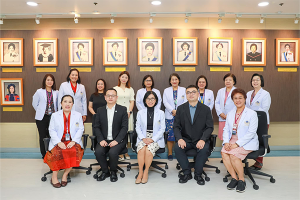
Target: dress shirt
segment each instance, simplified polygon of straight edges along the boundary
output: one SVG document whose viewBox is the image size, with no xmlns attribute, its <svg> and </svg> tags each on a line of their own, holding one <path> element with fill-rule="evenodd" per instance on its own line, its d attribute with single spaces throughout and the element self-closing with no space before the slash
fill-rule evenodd
<svg viewBox="0 0 300 200">
<path fill-rule="evenodd" d="M 190 113 L 191 117 L 191 121 L 193 124 L 193 121 L 194 117 L 198 102 L 197 103 L 195 106 L 193 106 L 189 104 Z"/>
<path fill-rule="evenodd" d="M 112 131 L 113 120 L 115 109 L 115 104 L 111 109 L 106 106 L 107 112 L 108 127 L 108 131 L 107 140 L 113 140 Z"/>
</svg>

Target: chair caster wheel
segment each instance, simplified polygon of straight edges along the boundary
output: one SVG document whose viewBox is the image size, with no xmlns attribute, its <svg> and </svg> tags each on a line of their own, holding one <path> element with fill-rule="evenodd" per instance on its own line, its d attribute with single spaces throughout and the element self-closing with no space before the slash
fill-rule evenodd
<svg viewBox="0 0 300 200">
<path fill-rule="evenodd" d="M 176 167 L 177 170 L 180 170 L 181 166 L 180 168 L 180 165 L 177 164 Z"/>
<path fill-rule="evenodd" d="M 125 176 L 124 172 L 123 174 L 122 172 L 120 175 L 121 178 L 124 178 Z"/>
<path fill-rule="evenodd" d="M 168 165 L 165 165 L 165 169 L 168 169 Z"/>
<path fill-rule="evenodd" d="M 130 171 L 132 169 L 128 168 L 127 167 L 127 171 Z"/>
<path fill-rule="evenodd" d="M 216 173 L 219 174 L 220 172 L 220 170 L 218 169 L 216 169 Z"/>
<path fill-rule="evenodd" d="M 164 178 L 166 178 L 167 174 L 165 173 L 163 173 L 162 176 Z"/>
<path fill-rule="evenodd" d="M 205 181 L 209 182 L 210 180 L 210 178 L 209 177 L 205 177 Z"/>
<path fill-rule="evenodd" d="M 91 173 L 91 171 L 86 171 L 86 175 L 90 175 Z"/>
<path fill-rule="evenodd" d="M 259 186 L 257 185 L 253 185 L 253 189 L 258 190 L 259 188 Z"/>
<path fill-rule="evenodd" d="M 47 179 L 47 177 L 43 177 L 42 176 L 41 181 L 45 182 Z"/>
<path fill-rule="evenodd" d="M 228 182 L 228 179 L 227 178 L 223 178 L 223 182 Z"/>
<path fill-rule="evenodd" d="M 97 179 L 98 177 L 97 173 L 96 175 L 95 173 L 93 176 L 94 179 Z"/>
<path fill-rule="evenodd" d="M 92 167 L 88 167 L 88 171 L 92 171 Z"/>
<path fill-rule="evenodd" d="M 71 178 L 67 178 L 67 182 L 70 183 L 71 182 Z"/>
<path fill-rule="evenodd" d="M 276 180 L 273 178 L 271 178 L 270 181 L 271 183 L 275 183 Z"/>
</svg>

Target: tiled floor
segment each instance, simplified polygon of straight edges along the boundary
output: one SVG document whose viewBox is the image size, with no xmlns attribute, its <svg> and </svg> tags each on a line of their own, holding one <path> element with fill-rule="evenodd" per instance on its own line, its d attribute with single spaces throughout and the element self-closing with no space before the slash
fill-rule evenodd
<svg viewBox="0 0 300 200">
<path fill-rule="evenodd" d="M 169 167 L 166 178 L 161 178 L 161 172 L 151 170 L 148 183 L 143 185 L 134 185 L 134 178 L 137 172 L 137 168 L 133 168 L 129 173 L 126 170 L 124 166 L 126 177 L 120 179 L 115 183 L 111 183 L 109 179 L 102 182 L 97 182 L 92 176 L 99 167 L 94 168 L 91 175 L 86 175 L 84 171 L 76 170 L 72 170 L 71 175 L 72 182 L 65 188 L 55 189 L 50 184 L 51 175 L 45 183 L 41 181 L 42 174 L 48 171 L 48 166 L 38 159 L 0 159 L 1 175 L 1 192 L 0 199 L 3 200 L 53 200 L 67 200 L 102 199 L 113 200 L 117 199 L 124 200 L 132 200 L 137 199 L 150 200 L 189 200 L 214 199 L 218 200 L 233 199 L 254 200 L 267 199 L 271 199 L 275 200 L 280 199 L 288 200 L 299 199 L 299 164 L 300 160 L 299 157 L 269 157 L 265 159 L 263 171 L 273 175 L 277 183 L 270 183 L 269 178 L 254 176 L 260 189 L 255 191 L 250 180 L 246 178 L 247 187 L 245 193 L 239 193 L 227 190 L 226 185 L 222 180 L 226 172 L 224 165 L 219 162 L 220 158 L 211 158 L 209 164 L 218 166 L 221 171 L 221 174 L 216 174 L 214 170 L 206 169 L 206 171 L 211 180 L 203 186 L 197 185 L 194 179 L 185 184 L 179 184 L 178 181 L 176 166 L 176 160 L 168 162 Z M 86 166 L 96 161 L 92 159 L 83 159 L 82 166 Z M 132 164 L 137 160 L 131 160 Z"/>
</svg>

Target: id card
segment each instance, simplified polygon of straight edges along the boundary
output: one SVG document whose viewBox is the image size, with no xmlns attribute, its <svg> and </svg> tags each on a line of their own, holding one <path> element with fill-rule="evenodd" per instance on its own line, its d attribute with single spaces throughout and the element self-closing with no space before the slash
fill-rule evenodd
<svg viewBox="0 0 300 200">
<path fill-rule="evenodd" d="M 237 131 L 237 124 L 234 124 L 233 126 L 232 135 L 236 135 Z"/>
<path fill-rule="evenodd" d="M 70 134 L 68 133 L 66 133 L 65 138 L 66 141 L 70 141 Z"/>
</svg>

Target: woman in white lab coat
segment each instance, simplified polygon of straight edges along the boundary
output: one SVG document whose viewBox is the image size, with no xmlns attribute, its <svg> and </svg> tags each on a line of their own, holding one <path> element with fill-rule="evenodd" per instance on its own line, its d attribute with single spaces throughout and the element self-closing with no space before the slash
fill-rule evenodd
<svg viewBox="0 0 300 200">
<path fill-rule="evenodd" d="M 87 108 L 86 91 L 84 85 L 81 84 L 81 80 L 79 75 L 79 71 L 76 69 L 71 69 L 67 77 L 67 82 L 63 82 L 60 87 L 59 90 L 58 102 L 60 102 L 62 97 L 65 95 L 70 95 L 74 98 L 74 102 L 73 109 L 74 110 L 78 112 L 82 115 L 83 122 L 85 122 L 87 114 Z M 59 105 L 59 110 L 61 109 Z"/>
<path fill-rule="evenodd" d="M 43 139 L 49 137 L 49 131 L 48 129 L 50 121 L 51 115 L 58 110 L 58 102 L 57 100 L 58 96 L 58 92 L 56 89 L 56 85 L 54 76 L 51 74 L 46 74 L 43 79 L 42 86 L 42 88 L 38 89 L 33 96 L 32 103 L 32 105 L 36 112 L 35 116 L 36 124 L 38 129 L 39 135 L 40 151 L 43 159 L 46 153 L 44 144 Z"/>
<path fill-rule="evenodd" d="M 174 73 L 170 75 L 169 79 L 169 83 L 171 87 L 169 87 L 164 90 L 163 97 L 163 103 L 165 107 L 165 111 L 166 131 L 168 131 L 169 132 L 167 144 L 168 150 L 168 158 L 169 160 L 173 160 L 173 158 L 172 151 L 175 140 L 175 138 L 173 130 L 174 117 L 176 116 L 176 111 L 178 107 L 179 106 L 187 101 L 185 91 L 187 90 L 183 87 L 179 86 L 180 82 L 180 78 L 178 74 Z"/>
<path fill-rule="evenodd" d="M 199 102 L 207 106 L 212 110 L 214 105 L 214 95 L 212 90 L 207 89 L 208 85 L 208 83 L 207 79 L 204 75 L 200 75 L 197 79 L 196 84 L 197 87 L 198 85 L 199 98 Z"/>
<path fill-rule="evenodd" d="M 219 130 L 218 137 L 221 139 L 219 140 L 223 140 L 223 129 L 225 126 L 226 117 L 227 115 L 235 106 L 231 98 L 231 94 L 232 92 L 236 87 L 233 86 L 236 84 L 236 78 L 234 74 L 229 73 L 225 75 L 223 79 L 225 83 L 225 87 L 220 89 L 217 94 L 217 96 L 215 102 L 215 107 L 217 115 L 218 117 L 219 115 Z"/>
<path fill-rule="evenodd" d="M 151 75 L 147 75 L 143 78 L 142 85 L 143 88 L 142 88 L 137 91 L 136 100 L 136 106 L 139 111 L 144 109 L 146 108 L 143 102 L 143 100 L 144 96 L 147 91 L 151 91 L 155 92 L 158 98 L 158 101 L 156 106 L 154 107 L 160 109 L 161 109 L 161 104 L 162 100 L 161 96 L 160 91 L 154 88 L 154 81 L 152 76 Z"/>
<path fill-rule="evenodd" d="M 268 128 L 269 128 L 270 119 L 269 118 L 269 111 L 271 103 L 271 98 L 270 93 L 263 89 L 264 85 L 264 79 L 262 75 L 256 73 L 252 75 L 251 80 L 251 86 L 255 89 L 250 91 L 247 94 L 246 106 L 251 109 L 257 111 L 263 111 L 265 112 L 267 116 Z M 259 157 L 256 159 L 256 163 L 252 166 L 250 166 L 254 169 L 259 170 L 262 168 L 263 164 L 263 157 Z"/>
</svg>

